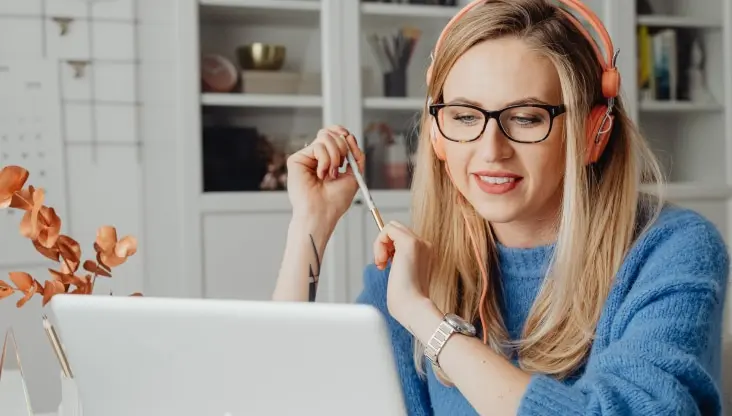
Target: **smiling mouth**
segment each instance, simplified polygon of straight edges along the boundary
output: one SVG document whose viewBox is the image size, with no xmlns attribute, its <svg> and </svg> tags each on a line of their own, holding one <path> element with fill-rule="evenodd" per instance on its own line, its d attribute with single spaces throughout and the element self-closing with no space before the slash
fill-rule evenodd
<svg viewBox="0 0 732 416">
<path fill-rule="evenodd" d="M 505 194 L 515 189 L 524 178 L 517 175 L 509 174 L 473 174 L 478 186 L 483 192 L 494 195 L 500 195 Z"/>
<path fill-rule="evenodd" d="M 503 184 L 511 182 L 515 182 L 516 180 L 521 178 L 509 177 L 503 177 L 485 176 L 477 175 L 480 180 L 487 183 L 492 184 Z"/>
</svg>

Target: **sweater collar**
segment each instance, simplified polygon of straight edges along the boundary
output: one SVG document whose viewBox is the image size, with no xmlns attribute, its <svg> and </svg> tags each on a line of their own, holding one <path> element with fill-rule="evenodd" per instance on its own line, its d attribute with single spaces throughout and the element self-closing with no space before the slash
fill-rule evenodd
<svg viewBox="0 0 732 416">
<path fill-rule="evenodd" d="M 554 244 L 541 246 L 530 248 L 514 248 L 505 246 L 497 241 L 496 243 L 500 270 L 503 277 L 510 279 L 543 278 L 545 274 L 554 250 Z"/>
</svg>

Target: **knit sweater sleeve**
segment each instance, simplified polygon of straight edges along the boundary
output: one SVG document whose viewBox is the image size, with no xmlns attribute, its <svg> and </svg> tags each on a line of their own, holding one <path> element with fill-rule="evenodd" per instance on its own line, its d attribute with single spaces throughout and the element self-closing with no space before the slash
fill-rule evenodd
<svg viewBox="0 0 732 416">
<path fill-rule="evenodd" d="M 427 416 L 432 414 L 429 394 L 426 380 L 417 373 L 413 357 L 413 336 L 391 316 L 387 308 L 386 298 L 389 269 L 381 271 L 373 265 L 369 265 L 364 272 L 364 288 L 356 302 L 374 306 L 382 313 L 387 323 L 391 339 L 397 371 L 400 379 L 407 412 L 409 416 Z"/>
<path fill-rule="evenodd" d="M 627 273 L 636 276 L 635 281 L 628 285 L 625 299 L 607 299 L 619 303 L 617 314 L 611 318 L 609 339 L 595 340 L 602 348 L 587 361 L 583 376 L 571 387 L 544 375 L 533 375 L 520 406 L 518 415 L 659 415 L 670 414 L 693 415 L 721 415 L 722 403 L 719 382 L 719 353 L 722 335 L 722 320 L 729 265 L 727 250 L 715 227 L 701 218 L 685 221 L 661 227 L 638 243 L 644 247 L 632 251 L 624 266 L 638 269 Z"/>
</svg>

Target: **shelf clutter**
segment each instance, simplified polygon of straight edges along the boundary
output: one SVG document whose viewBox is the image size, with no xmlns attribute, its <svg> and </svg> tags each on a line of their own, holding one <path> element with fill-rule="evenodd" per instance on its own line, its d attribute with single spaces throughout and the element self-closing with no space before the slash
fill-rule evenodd
<svg viewBox="0 0 732 416">
<path fill-rule="evenodd" d="M 732 145 L 727 110 L 729 103 L 726 55 L 730 53 L 724 37 L 725 27 L 729 22 L 722 19 L 725 9 L 723 0 L 712 0 L 705 2 L 704 7 L 690 0 L 661 1 L 657 0 L 636 0 L 635 34 L 637 55 L 632 57 L 637 70 L 638 123 L 642 133 L 648 138 L 672 184 L 695 184 L 702 191 L 693 195 L 680 191 L 681 195 L 690 199 L 709 198 L 724 198 L 731 185 L 726 177 L 727 156 Z M 685 188 L 676 186 L 676 190 Z"/>
<path fill-rule="evenodd" d="M 193 25 L 201 57 L 198 68 L 180 67 L 185 77 L 201 83 L 183 104 L 201 109 L 191 120 L 181 120 L 180 131 L 191 134 L 185 142 L 189 177 L 197 185 L 181 187 L 192 214 L 182 226 L 195 242 L 186 253 L 201 269 L 191 287 L 201 287 L 203 295 L 213 297 L 235 293 L 246 299 L 267 299 L 278 273 L 285 236 L 291 220 L 291 205 L 286 191 L 285 157 L 313 140 L 318 129 L 333 123 L 343 124 L 354 133 L 367 155 L 366 179 L 385 218 L 410 223 L 410 194 L 408 189 L 416 140 L 416 124 L 426 105 L 425 72 L 436 36 L 467 0 L 441 5 L 434 1 L 288 0 L 187 0 L 198 2 L 198 15 L 187 17 L 181 26 Z M 621 70 L 638 73 L 624 74 L 623 90 L 635 102 L 626 102 L 632 116 L 658 156 L 670 182 L 663 193 L 674 202 L 691 207 L 712 220 L 727 236 L 730 222 L 728 205 L 732 195 L 732 141 L 731 80 L 728 75 L 732 46 L 728 36 L 732 15 L 727 0 L 685 0 L 584 0 L 603 18 L 612 17 Z M 326 259 L 331 264 L 323 270 L 336 275 L 320 277 L 331 286 L 324 290 L 324 301 L 352 301 L 361 288 L 363 265 L 372 260 L 368 242 L 376 238 L 371 216 L 358 197 L 340 223 Z M 405 36 L 413 28 L 420 34 L 399 74 L 405 78 L 398 87 L 385 88 L 383 55 L 369 43 L 369 34 Z M 251 67 L 237 50 L 253 44 L 285 47 L 281 64 L 266 69 Z M 701 80 L 714 100 L 708 101 L 691 99 L 689 79 Z M 659 33 L 658 55 L 646 53 L 642 59 L 626 51 L 654 50 L 652 37 Z M 245 277 L 230 264 L 233 257 L 253 266 Z M 702 59 L 692 60 L 688 37 L 699 45 Z M 643 190 L 654 191 L 654 186 L 643 185 Z"/>
<path fill-rule="evenodd" d="M 324 15 L 324 0 L 199 0 L 201 32 L 202 117 L 207 126 L 214 124 L 253 128 L 270 139 L 274 148 L 293 149 L 317 131 L 331 100 L 323 95 L 324 79 L 339 70 L 339 64 L 323 55 L 322 19 L 331 18 Z M 722 49 L 724 26 L 721 13 L 699 12 L 686 0 L 667 2 L 655 0 L 635 0 L 637 16 L 634 25 L 637 56 L 620 58 L 634 60 L 638 71 L 637 94 L 638 124 L 657 152 L 670 182 L 670 194 L 692 197 L 724 195 L 730 187 L 719 171 L 725 165 L 729 139 L 725 96 L 724 59 L 711 52 Z M 379 157 L 397 154 L 385 148 L 379 150 L 367 142 L 376 125 L 381 132 L 390 131 L 391 137 L 380 142 L 406 147 L 414 137 L 415 122 L 425 105 L 423 75 L 431 46 L 444 25 L 462 6 L 456 1 L 373 1 L 343 0 L 342 8 L 358 7 L 361 23 L 352 33 L 339 33 L 344 41 L 359 41 L 361 114 L 363 144 Z M 253 44 L 278 53 L 263 54 L 260 58 L 280 56 L 274 66 L 263 68 L 250 57 Z M 711 0 L 709 7 L 722 7 L 721 0 Z M 699 192 L 688 192 L 690 184 L 699 184 Z M 589 3 L 599 6 L 608 0 L 596 0 Z M 385 181 L 382 189 L 393 189 Z M 703 141 L 692 145 L 693 137 Z"/>
</svg>

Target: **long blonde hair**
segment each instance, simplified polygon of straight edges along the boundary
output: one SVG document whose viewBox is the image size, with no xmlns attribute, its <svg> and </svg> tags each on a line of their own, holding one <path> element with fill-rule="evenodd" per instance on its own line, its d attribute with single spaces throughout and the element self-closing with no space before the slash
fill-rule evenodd
<svg viewBox="0 0 732 416">
<path fill-rule="evenodd" d="M 561 211 L 557 223 L 557 237 L 546 278 L 526 320 L 521 339 L 511 342 L 501 316 L 499 293 L 500 278 L 495 243 L 486 222 L 461 196 L 446 173 L 443 163 L 435 157 L 429 137 L 431 116 L 423 110 L 412 190 L 412 224 L 416 233 L 432 244 L 437 257 L 432 266 L 428 284 L 429 296 L 443 313 L 455 313 L 474 323 L 482 313 L 486 320 L 488 346 L 505 357 L 517 358 L 520 367 L 527 371 L 548 374 L 560 379 L 569 376 L 581 367 L 591 346 L 596 326 L 614 278 L 635 238 L 657 216 L 662 204 L 662 176 L 658 162 L 624 110 L 622 99 L 616 99 L 614 128 L 607 148 L 598 163 L 586 166 L 584 156 L 586 146 L 585 121 L 593 105 L 603 100 L 600 81 L 601 68 L 590 43 L 556 7 L 545 0 L 492 0 L 476 8 L 453 25 L 446 34 L 434 62 L 428 95 L 439 98 L 448 72 L 458 58 L 471 47 L 483 41 L 506 36 L 518 37 L 552 61 L 558 71 L 564 103 L 569 108 L 564 118 L 566 159 Z M 423 346 L 415 342 L 415 366 L 423 374 Z M 641 182 L 658 184 L 655 198 L 641 193 Z M 485 264 L 488 276 L 486 300 L 480 301 L 484 284 L 478 267 Z M 469 226 L 481 251 L 478 259 L 471 245 Z M 444 383 L 450 382 L 438 374 Z"/>
</svg>

